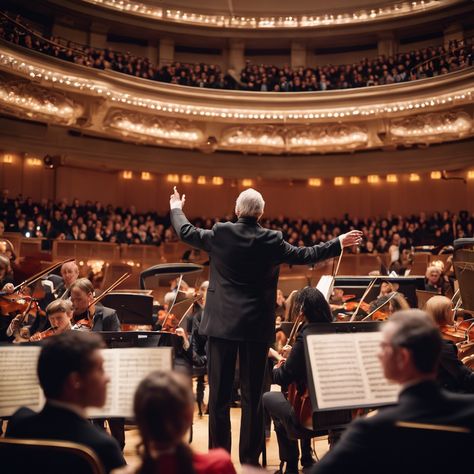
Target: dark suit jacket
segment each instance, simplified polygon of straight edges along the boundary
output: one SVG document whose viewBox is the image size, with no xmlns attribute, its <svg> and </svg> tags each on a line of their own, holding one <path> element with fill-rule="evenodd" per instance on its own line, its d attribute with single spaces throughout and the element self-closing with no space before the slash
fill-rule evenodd
<svg viewBox="0 0 474 474">
<path fill-rule="evenodd" d="M 311 473 L 316 474 L 342 473 L 346 472 L 364 474 L 379 473 L 436 473 L 445 474 L 449 472 L 455 472 L 466 464 L 474 439 L 474 396 L 449 393 L 440 388 L 436 383 L 428 381 L 411 386 L 401 392 L 398 405 L 381 410 L 373 417 L 359 419 L 351 423 L 339 442 L 314 467 Z M 396 426 L 396 422 L 412 422 L 465 427 L 470 430 L 469 434 L 430 429 L 418 429 Z"/>
<path fill-rule="evenodd" d="M 446 388 L 448 390 L 457 392 L 474 393 L 474 372 L 460 361 L 458 357 L 458 350 L 455 344 L 451 341 L 443 339 L 442 349 L 438 371 L 438 380 L 442 387 Z"/>
<path fill-rule="evenodd" d="M 111 308 L 100 305 L 96 305 L 95 312 L 93 322 L 92 331 L 96 332 L 99 331 L 120 331 L 120 321 L 117 314 L 116 310 Z M 87 317 L 86 313 L 73 317 L 75 322 L 76 322 Z"/>
<path fill-rule="evenodd" d="M 280 263 L 299 264 L 309 264 L 339 255 L 341 247 L 338 239 L 310 247 L 295 247 L 284 241 L 281 232 L 262 228 L 254 217 L 242 217 L 235 223 L 228 222 L 215 224 L 212 230 L 199 229 L 190 224 L 181 209 L 172 209 L 171 214 L 171 222 L 180 239 L 194 247 L 207 251 L 210 256 L 210 282 L 207 294 L 205 311 L 200 330 L 202 335 L 238 341 L 250 341 L 270 343 L 274 341 L 275 300 Z"/>
<path fill-rule="evenodd" d="M 86 445 L 96 452 L 107 472 L 125 464 L 124 458 L 116 440 L 104 432 L 94 426 L 87 420 L 70 410 L 47 403 L 39 413 L 28 412 L 23 408 L 18 410 L 9 421 L 6 436 L 16 438 L 32 438 L 71 441 Z"/>
</svg>

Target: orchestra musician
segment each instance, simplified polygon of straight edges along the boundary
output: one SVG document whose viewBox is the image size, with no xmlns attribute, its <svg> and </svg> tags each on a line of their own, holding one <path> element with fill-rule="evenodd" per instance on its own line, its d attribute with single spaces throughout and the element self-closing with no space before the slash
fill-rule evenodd
<svg viewBox="0 0 474 474">
<path fill-rule="evenodd" d="M 297 384 L 298 393 L 304 393 L 307 388 L 306 362 L 304 346 L 304 338 L 308 327 L 307 323 L 329 323 L 333 320 L 330 308 L 322 293 L 316 288 L 306 287 L 297 293 L 295 299 L 295 309 L 299 315 L 299 319 L 304 318 L 293 347 L 285 346 L 284 350 L 289 354 L 286 360 L 280 365 L 276 365 L 273 370 L 273 383 L 280 385 L 284 388 L 293 383 Z M 297 474 L 299 453 L 297 439 L 301 439 L 301 463 L 304 468 L 311 466 L 314 462 L 311 451 L 311 438 L 317 435 L 312 430 L 302 425 L 289 401 L 285 397 L 283 391 L 270 391 L 263 394 L 263 404 L 273 420 L 278 442 L 280 461 L 280 474 Z M 283 464 L 287 465 L 283 472 Z"/>
<path fill-rule="evenodd" d="M 309 264 L 339 255 L 342 247 L 356 245 L 361 242 L 362 232 L 353 230 L 330 241 L 309 247 L 296 247 L 285 242 L 281 232 L 262 228 L 258 222 L 263 214 L 265 204 L 262 195 L 254 189 L 246 189 L 237 197 L 235 209 L 238 219 L 236 223 L 227 222 L 215 224 L 212 230 L 198 229 L 189 222 L 182 210 L 186 196 L 181 197 L 175 187 L 170 199 L 171 222 L 179 238 L 193 247 L 207 251 L 212 257 L 210 261 L 210 279 L 205 310 L 199 333 L 208 336 L 208 367 L 210 394 L 209 403 L 209 447 L 222 447 L 231 452 L 230 406 L 237 354 L 239 358 L 240 385 L 242 396 L 242 408 L 239 451 L 240 463 L 257 465 L 264 442 L 262 395 L 265 370 L 269 346 L 274 340 L 274 311 L 279 267 L 280 263 Z"/>
<path fill-rule="evenodd" d="M 474 372 L 460 361 L 458 357 L 458 350 L 456 345 L 453 341 L 443 338 L 443 342 L 437 379 L 441 386 L 448 390 L 463 393 L 474 393 Z M 441 295 L 437 295 L 430 298 L 426 303 L 425 310 L 442 332 L 445 327 L 453 327 L 454 323 L 454 314 L 451 299 Z"/>
<path fill-rule="evenodd" d="M 105 404 L 107 384 L 110 378 L 104 373 L 103 358 L 100 351 L 103 346 L 103 340 L 96 334 L 86 334 L 76 331 L 67 331 L 61 335 L 47 339 L 42 347 L 37 366 L 38 378 L 46 398 L 46 404 L 38 414 L 26 408 L 21 408 L 13 415 L 8 424 L 7 437 L 61 440 L 83 444 L 93 450 L 108 472 L 125 464 L 124 458 L 116 441 L 109 435 L 93 426 L 87 419 L 85 412 L 87 407 L 101 407 Z"/>
<path fill-rule="evenodd" d="M 62 282 L 56 286 L 55 291 L 56 297 L 64 299 L 70 297 L 70 289 L 73 283 L 78 279 L 79 275 L 79 268 L 75 262 L 65 262 L 61 267 L 60 274 L 61 272 Z"/>
<path fill-rule="evenodd" d="M 97 332 L 104 331 L 120 331 L 120 321 L 115 310 L 99 304 L 94 304 L 94 288 L 91 282 L 86 278 L 79 278 L 70 286 L 71 301 L 73 305 L 73 320 L 74 324 L 72 329 L 76 330 Z M 117 440 L 122 450 L 125 445 L 125 434 L 124 430 L 125 420 L 122 418 L 107 419 L 113 437 Z M 97 426 L 105 429 L 105 419 L 95 419 L 93 423 Z"/>
<path fill-rule="evenodd" d="M 37 332 L 30 337 L 29 341 L 39 341 L 49 337 L 61 334 L 72 329 L 73 308 L 72 303 L 70 300 L 57 299 L 49 304 L 46 309 L 46 314 L 50 324 L 50 328 L 40 332 Z"/>
<path fill-rule="evenodd" d="M 94 288 L 91 282 L 86 278 L 79 278 L 70 286 L 71 299 L 74 311 L 73 320 L 75 324 L 74 329 L 78 329 L 96 331 L 120 331 L 120 322 L 117 313 L 114 309 L 98 304 L 93 304 L 94 300 Z"/>
<path fill-rule="evenodd" d="M 340 440 L 321 460 L 312 467 L 311 474 L 329 474 L 347 472 L 362 474 L 381 474 L 420 473 L 443 474 L 465 470 L 467 460 L 465 454 L 472 446 L 474 435 L 474 396 L 444 391 L 436 382 L 437 368 L 442 346 L 442 340 L 438 329 L 425 312 L 415 309 L 395 313 L 383 327 L 378 356 L 387 379 L 402 386 L 396 406 L 383 408 L 375 415 L 358 419 L 350 423 Z M 452 454 L 459 449 L 460 455 Z"/>
</svg>

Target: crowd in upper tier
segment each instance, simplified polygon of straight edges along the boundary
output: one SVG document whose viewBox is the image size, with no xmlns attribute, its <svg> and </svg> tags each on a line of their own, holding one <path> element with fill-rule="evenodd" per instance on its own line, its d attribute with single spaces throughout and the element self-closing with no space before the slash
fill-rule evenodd
<svg viewBox="0 0 474 474">
<path fill-rule="evenodd" d="M 0 236 L 2 231 L 22 233 L 25 237 L 42 237 L 50 239 L 100 241 L 114 243 L 159 245 L 163 242 L 175 242 L 177 238 L 170 224 L 169 215 L 160 215 L 155 212 L 139 213 L 134 206 L 123 208 L 91 201 L 81 202 L 76 198 L 69 204 L 65 199 L 57 202 L 44 199 L 40 202 L 36 202 L 30 197 L 18 196 L 12 199 L 5 190 L 0 200 Z M 328 218 L 315 220 L 297 219 L 281 216 L 274 218 L 263 217 L 262 225 L 269 228 L 281 230 L 286 240 L 296 246 L 311 245 L 329 240 L 352 229 L 360 229 L 364 234 L 364 241 L 360 248 L 361 253 L 386 253 L 395 239 L 401 250 L 422 245 L 451 245 L 454 238 L 474 237 L 474 215 L 464 211 L 457 213 L 444 211 L 431 214 L 421 213 L 408 216 L 387 215 L 361 219 L 355 216 L 345 215 L 341 218 Z M 195 225 L 202 228 L 210 228 L 217 222 L 224 220 L 233 220 L 232 216 L 200 217 L 191 220 Z"/>
<path fill-rule="evenodd" d="M 30 26 L 23 26 L 24 20 L 18 16 L 14 22 L 4 17 L 0 17 L 0 37 L 17 44 L 73 63 L 104 70 L 111 70 L 146 79 L 187 86 L 220 89 L 233 89 L 253 91 L 293 92 L 320 91 L 363 87 L 403 82 L 445 74 L 473 65 L 473 45 L 469 45 L 462 41 L 451 41 L 448 47 L 436 46 L 418 49 L 388 57 L 380 56 L 374 59 L 362 58 L 357 63 L 342 65 L 318 65 L 294 68 L 288 66 L 278 67 L 274 65 L 256 65 L 248 61 L 240 74 L 230 74 L 217 65 L 199 63 L 195 64 L 176 62 L 159 67 L 146 57 L 139 57 L 128 52 L 118 52 L 108 49 L 101 49 L 70 42 L 57 37 L 35 34 Z"/>
</svg>

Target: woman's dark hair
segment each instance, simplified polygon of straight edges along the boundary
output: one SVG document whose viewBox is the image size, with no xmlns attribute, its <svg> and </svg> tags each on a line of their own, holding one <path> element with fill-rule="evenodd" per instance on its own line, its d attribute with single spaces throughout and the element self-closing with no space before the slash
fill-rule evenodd
<svg viewBox="0 0 474 474">
<path fill-rule="evenodd" d="M 92 356 L 94 352 L 104 346 L 102 338 L 96 334 L 77 331 L 68 331 L 64 333 L 47 339 L 40 353 L 37 366 L 37 372 L 39 381 L 46 398 L 51 398 L 55 399 L 61 396 L 66 381 L 70 374 L 74 372 L 85 374 L 92 367 Z"/>
<path fill-rule="evenodd" d="M 333 321 L 332 314 L 329 305 L 324 296 L 318 289 L 311 287 L 305 287 L 296 294 L 295 301 L 295 309 L 299 312 L 303 313 L 309 323 L 328 323 Z"/>
<path fill-rule="evenodd" d="M 140 474 L 155 474 L 160 473 L 160 457 L 150 449 L 154 442 L 170 448 L 175 448 L 175 454 L 178 474 L 194 474 L 192 450 L 183 441 L 183 437 L 190 428 L 192 420 L 192 412 L 194 400 L 189 378 L 182 374 L 174 372 L 155 371 L 149 374 L 139 385 L 135 393 L 134 404 L 135 419 L 142 437 L 142 443 L 139 447 L 140 454 L 142 459 L 142 465 L 138 472 Z"/>
</svg>

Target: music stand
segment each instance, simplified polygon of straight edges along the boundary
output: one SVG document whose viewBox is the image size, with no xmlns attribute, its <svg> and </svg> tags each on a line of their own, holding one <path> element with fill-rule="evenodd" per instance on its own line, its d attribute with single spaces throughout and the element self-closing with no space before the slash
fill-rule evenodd
<svg viewBox="0 0 474 474">
<path fill-rule="evenodd" d="M 149 325 L 153 325 L 153 297 L 154 296 L 134 293 L 112 292 L 105 296 L 101 302 L 106 306 L 116 310 L 120 321 L 123 324 Z"/>
<path fill-rule="evenodd" d="M 454 241 L 454 249 L 453 264 L 456 277 L 459 283 L 459 288 L 462 301 L 462 309 L 471 313 L 474 313 L 474 238 L 462 238 Z"/>
<path fill-rule="evenodd" d="M 145 331 L 132 331 L 128 332 L 122 331 L 103 331 L 99 332 L 108 348 L 119 348 L 142 347 L 158 347 L 160 341 L 161 335 L 159 332 Z"/>
</svg>

